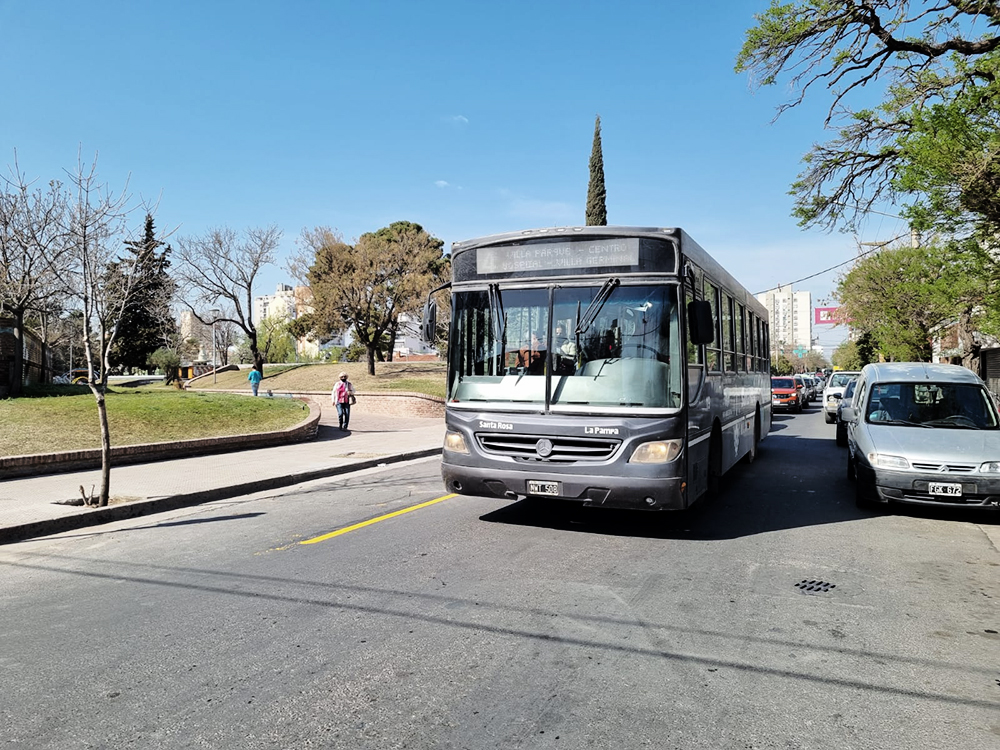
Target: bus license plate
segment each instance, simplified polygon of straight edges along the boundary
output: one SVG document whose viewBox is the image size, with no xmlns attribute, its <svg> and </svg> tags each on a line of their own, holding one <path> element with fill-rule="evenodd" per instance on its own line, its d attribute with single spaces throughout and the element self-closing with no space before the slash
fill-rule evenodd
<svg viewBox="0 0 1000 750">
<path fill-rule="evenodd" d="M 551 482 L 527 480 L 527 493 L 531 495 L 556 496 L 561 495 L 561 483 L 557 482 Z"/>
<path fill-rule="evenodd" d="M 962 485 L 958 483 L 929 483 L 929 494 L 943 496 L 962 496 Z"/>
</svg>

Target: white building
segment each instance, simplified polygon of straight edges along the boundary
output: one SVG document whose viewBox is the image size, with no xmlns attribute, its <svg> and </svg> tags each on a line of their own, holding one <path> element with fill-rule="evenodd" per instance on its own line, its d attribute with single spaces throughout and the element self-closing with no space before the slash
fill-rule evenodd
<svg viewBox="0 0 1000 750">
<path fill-rule="evenodd" d="M 807 291 L 794 292 L 790 285 L 756 295 L 757 300 L 767 308 L 770 321 L 770 337 L 773 356 L 784 353 L 790 354 L 799 349 L 803 354 L 812 349 L 812 317 L 811 294 Z"/>
<path fill-rule="evenodd" d="M 260 326 L 265 318 L 275 318 L 283 322 L 292 321 L 304 314 L 313 312 L 311 289 L 307 286 L 299 286 L 293 287 L 286 284 L 278 284 L 274 295 L 263 295 L 254 299 L 253 319 L 255 326 Z M 296 350 L 299 355 L 310 357 L 316 357 L 319 352 L 319 343 L 306 337 L 296 340 Z"/>
</svg>

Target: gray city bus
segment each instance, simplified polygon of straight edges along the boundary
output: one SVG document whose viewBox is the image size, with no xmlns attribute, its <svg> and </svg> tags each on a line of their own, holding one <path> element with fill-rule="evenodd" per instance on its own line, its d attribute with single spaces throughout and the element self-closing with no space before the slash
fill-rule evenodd
<svg viewBox="0 0 1000 750">
<path fill-rule="evenodd" d="M 464 495 L 561 499 L 594 506 L 646 509 L 683 509 L 717 486 L 718 478 L 743 457 L 754 460 L 760 440 L 769 432 L 771 411 L 767 310 L 680 228 L 572 227 L 522 231 L 454 243 L 452 251 L 452 317 L 450 325 L 445 442 L 441 469 L 447 490 Z M 430 298 L 424 316 L 425 336 L 433 329 L 437 308 Z"/>
</svg>

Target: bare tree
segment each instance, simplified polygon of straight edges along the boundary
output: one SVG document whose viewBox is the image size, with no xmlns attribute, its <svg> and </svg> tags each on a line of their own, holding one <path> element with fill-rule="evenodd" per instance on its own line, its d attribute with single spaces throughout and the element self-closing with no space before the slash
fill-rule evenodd
<svg viewBox="0 0 1000 750">
<path fill-rule="evenodd" d="M 142 282 L 135 266 L 137 258 L 117 258 L 115 250 L 131 237 L 126 222 L 131 211 L 127 185 L 117 194 L 97 179 L 97 156 L 89 166 L 79 158 L 76 170 L 69 175 L 72 194 L 66 227 L 67 249 L 70 261 L 65 277 L 82 312 L 83 342 L 88 371 L 88 385 L 97 402 L 102 442 L 102 477 L 99 499 L 83 498 L 89 504 L 107 506 L 110 494 L 110 433 L 107 414 L 106 398 L 110 351 L 115 341 L 119 324 L 141 287 Z"/>
<path fill-rule="evenodd" d="M 66 251 L 63 229 L 66 210 L 66 195 L 60 182 L 50 182 L 47 188 L 33 188 L 16 163 L 0 185 L 0 308 L 12 317 L 15 342 L 10 394 L 13 398 L 20 394 L 24 376 L 23 347 L 26 315 L 30 310 L 43 314 L 63 289 L 56 271 Z"/>
<path fill-rule="evenodd" d="M 229 228 L 212 229 L 203 237 L 183 238 L 178 241 L 176 277 L 180 287 L 182 302 L 198 320 L 205 324 L 211 324 L 213 317 L 209 310 L 220 306 L 223 311 L 218 320 L 220 325 L 224 320 L 234 324 L 246 334 L 255 368 L 262 372 L 265 357 L 258 347 L 257 330 L 253 321 L 253 291 L 262 267 L 275 263 L 274 253 L 281 238 L 281 232 L 275 225 L 264 228 L 251 228 L 240 234 Z"/>
</svg>

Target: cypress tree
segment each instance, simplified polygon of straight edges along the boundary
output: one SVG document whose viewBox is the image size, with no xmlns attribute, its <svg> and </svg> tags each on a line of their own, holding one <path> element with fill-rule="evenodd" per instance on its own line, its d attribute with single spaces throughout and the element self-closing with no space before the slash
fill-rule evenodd
<svg viewBox="0 0 1000 750">
<path fill-rule="evenodd" d="M 127 252 L 135 258 L 132 272 L 141 278 L 133 301 L 124 312 L 118 325 L 117 338 L 110 353 L 111 365 L 137 369 L 149 369 L 147 362 L 149 355 L 164 346 L 176 328 L 170 308 L 176 285 L 168 274 L 170 246 L 157 239 L 152 216 L 147 214 L 142 240 L 125 242 Z M 163 246 L 162 252 L 156 252 Z"/>
<path fill-rule="evenodd" d="M 607 226 L 606 196 L 601 139 L 600 116 L 596 117 L 592 151 L 589 164 L 590 175 L 586 206 L 586 226 Z"/>
</svg>

